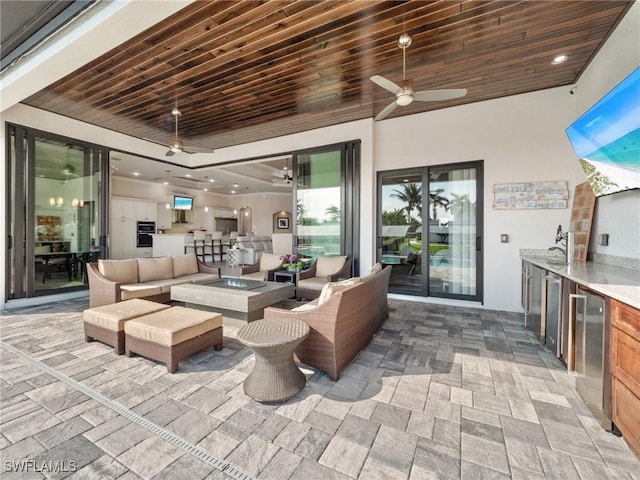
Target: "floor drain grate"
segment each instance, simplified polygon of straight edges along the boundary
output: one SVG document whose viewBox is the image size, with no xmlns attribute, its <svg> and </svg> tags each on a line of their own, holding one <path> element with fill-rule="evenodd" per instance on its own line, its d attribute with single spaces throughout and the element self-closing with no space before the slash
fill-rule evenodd
<svg viewBox="0 0 640 480">
<path fill-rule="evenodd" d="M 117 413 L 175 446 L 182 449 L 188 453 L 229 476 L 238 480 L 255 480 L 253 476 L 226 461 L 220 459 L 199 447 L 177 436 L 171 432 L 137 414 L 121 404 L 110 399 L 46 365 L 8 344 L 0 341 L 1 347 L 40 369 L 46 373 L 70 386 L 89 397 L 99 402 Z"/>
</svg>

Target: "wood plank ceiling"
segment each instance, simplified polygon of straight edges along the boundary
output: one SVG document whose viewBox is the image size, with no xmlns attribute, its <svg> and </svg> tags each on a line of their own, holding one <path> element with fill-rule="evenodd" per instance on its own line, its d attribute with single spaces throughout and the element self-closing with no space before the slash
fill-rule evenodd
<svg viewBox="0 0 640 480">
<path fill-rule="evenodd" d="M 402 78 L 402 52 L 397 45 L 398 36 L 406 31 L 414 40 L 407 52 L 407 76 L 413 80 L 415 89 L 466 88 L 469 93 L 461 99 L 439 102 L 417 102 L 396 109 L 390 118 L 574 83 L 633 2 L 629 1 L 287 1 L 231 1 L 198 1 L 26 100 L 27 104 L 141 138 L 169 144 L 174 129 L 170 111 L 176 101 L 182 113 L 179 134 L 187 145 L 210 148 L 219 148 L 374 116 L 393 99 L 393 95 L 369 81 L 370 75 L 382 75 L 398 83 Z M 563 65 L 550 65 L 551 58 L 562 53 L 570 57 Z"/>
</svg>

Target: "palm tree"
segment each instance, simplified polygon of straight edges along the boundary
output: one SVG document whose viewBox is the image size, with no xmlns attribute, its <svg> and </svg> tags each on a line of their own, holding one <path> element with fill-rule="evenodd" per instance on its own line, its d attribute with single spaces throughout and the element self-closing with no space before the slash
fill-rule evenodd
<svg viewBox="0 0 640 480">
<path fill-rule="evenodd" d="M 429 193 L 430 201 L 432 208 L 432 214 L 433 220 L 437 220 L 437 216 L 436 209 L 438 206 L 443 207 L 445 211 L 449 209 L 449 201 L 447 198 L 440 195 L 445 189 L 439 188 Z"/>
<path fill-rule="evenodd" d="M 404 225 L 408 224 L 405 213 L 402 209 L 396 209 L 390 212 L 386 211 L 382 212 L 382 225 Z"/>
<path fill-rule="evenodd" d="M 340 223 L 341 219 L 341 213 L 339 207 L 332 205 L 325 209 L 325 214 L 327 215 L 328 219 L 327 218 L 327 223 Z"/>
<path fill-rule="evenodd" d="M 416 208 L 421 216 L 422 210 L 422 196 L 421 185 L 413 183 L 402 184 L 403 191 L 397 190 L 393 190 L 393 193 L 389 196 L 397 198 L 402 201 L 407 203 L 407 207 L 405 207 L 407 214 L 407 223 L 411 223 L 412 219 L 411 214 L 413 209 Z"/>
</svg>

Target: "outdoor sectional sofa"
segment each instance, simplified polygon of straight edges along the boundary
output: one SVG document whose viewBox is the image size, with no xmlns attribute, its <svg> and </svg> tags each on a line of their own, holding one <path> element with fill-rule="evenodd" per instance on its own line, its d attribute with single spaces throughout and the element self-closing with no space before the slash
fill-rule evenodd
<svg viewBox="0 0 640 480">
<path fill-rule="evenodd" d="M 121 260 L 100 260 L 96 263 L 87 264 L 90 298 L 90 308 L 111 304 L 125 300 L 139 298 L 164 303 L 169 302 L 171 286 L 184 283 L 204 282 L 208 280 L 220 278 L 220 268 L 203 264 L 193 253 L 171 257 L 140 258 Z"/>
<path fill-rule="evenodd" d="M 387 292 L 391 270 L 390 265 L 383 269 L 378 265 L 374 272 L 360 279 L 350 279 L 346 281 L 327 284 L 319 298 L 292 310 L 287 310 L 271 307 L 264 309 L 264 318 L 295 318 L 305 321 L 310 327 L 310 334 L 297 348 L 296 355 L 300 361 L 327 373 L 332 381 L 338 381 L 341 372 L 371 340 L 388 316 Z"/>
</svg>

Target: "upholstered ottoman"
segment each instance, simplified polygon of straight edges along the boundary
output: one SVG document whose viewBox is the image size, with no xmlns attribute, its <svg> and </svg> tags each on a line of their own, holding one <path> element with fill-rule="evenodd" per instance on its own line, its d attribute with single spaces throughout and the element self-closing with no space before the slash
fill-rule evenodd
<svg viewBox="0 0 640 480">
<path fill-rule="evenodd" d="M 86 309 L 83 313 L 85 340 L 89 342 L 97 340 L 114 347 L 116 354 L 121 355 L 125 352 L 124 339 L 124 325 L 126 321 L 144 315 L 167 309 L 170 306 L 147 300 L 139 299 L 132 299 L 112 304 Z"/>
<path fill-rule="evenodd" d="M 221 350 L 223 346 L 223 316 L 216 312 L 203 311 L 182 307 L 171 307 L 171 308 L 133 319 L 125 322 L 125 348 L 127 357 L 137 354 L 166 364 L 168 372 L 173 373 L 178 370 L 178 362 L 204 349 L 212 346 L 217 350 Z"/>
</svg>

